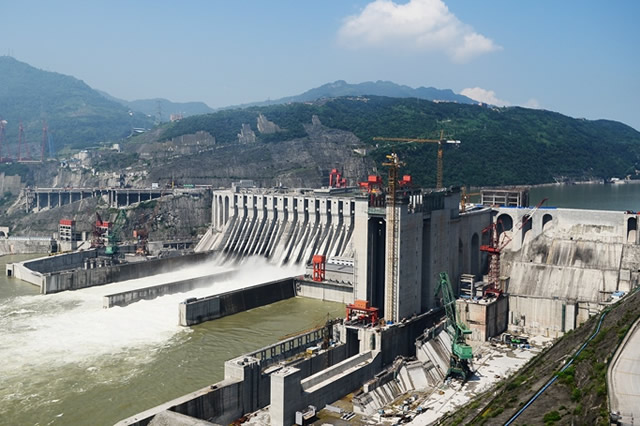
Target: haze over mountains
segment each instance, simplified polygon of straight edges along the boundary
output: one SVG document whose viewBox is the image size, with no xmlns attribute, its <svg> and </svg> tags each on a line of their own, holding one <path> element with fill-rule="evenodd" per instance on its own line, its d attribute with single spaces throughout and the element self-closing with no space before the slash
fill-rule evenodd
<svg viewBox="0 0 640 426">
<path fill-rule="evenodd" d="M 484 185 L 549 182 L 557 177 L 584 178 L 635 175 L 640 161 L 640 133 L 628 126 L 614 121 L 574 119 L 554 112 L 514 107 L 496 108 L 479 105 L 471 99 L 448 90 L 421 87 L 416 89 L 386 81 L 349 84 L 341 80 L 318 87 L 298 95 L 215 111 L 202 102 L 177 103 L 162 99 L 125 101 L 95 90 L 76 78 L 52 72 L 42 71 L 9 57 L 0 57 L 0 74 L 4 82 L 0 87 L 0 118 L 7 121 L 1 156 L 12 156 L 18 141 L 18 123 L 23 123 L 27 140 L 36 151 L 42 134 L 42 120 L 46 120 L 58 150 L 64 146 L 81 149 L 105 142 L 128 141 L 132 144 L 155 143 L 200 131 L 208 132 L 215 140 L 216 146 L 239 145 L 238 157 L 244 153 L 238 135 L 245 124 L 251 127 L 257 143 L 275 144 L 307 138 L 312 115 L 317 115 L 324 126 L 353 134 L 370 147 L 374 161 L 379 163 L 388 147 L 383 145 L 376 151 L 373 136 L 436 138 L 441 130 L 463 141 L 461 148 L 446 154 L 450 165 L 444 172 L 450 184 Z M 433 146 L 396 148 L 414 159 L 408 169 L 420 185 L 432 185 Z M 150 129 L 173 113 L 182 113 L 186 119 L 163 126 L 143 137 L 133 137 L 135 128 Z M 265 132 L 259 129 L 258 121 L 262 115 L 275 124 L 275 132 Z M 250 150 L 255 156 L 260 145 L 252 145 Z M 253 167 L 261 167 L 259 160 Z M 208 167 L 203 163 L 198 170 Z"/>
</svg>

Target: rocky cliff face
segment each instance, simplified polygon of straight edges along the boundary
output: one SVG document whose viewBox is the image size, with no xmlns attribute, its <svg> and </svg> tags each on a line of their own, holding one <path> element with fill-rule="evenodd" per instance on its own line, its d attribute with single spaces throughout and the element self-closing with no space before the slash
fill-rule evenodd
<svg viewBox="0 0 640 426">
<path fill-rule="evenodd" d="M 168 196 L 161 199 L 134 204 L 126 209 L 127 220 L 122 228 L 120 238 L 124 240 L 132 240 L 133 229 L 147 229 L 150 241 L 169 239 L 188 239 L 195 238 L 198 233 L 204 233 L 211 219 L 211 196 L 210 191 L 204 190 L 198 193 L 175 196 Z M 72 219 L 76 221 L 76 232 L 91 232 L 96 219 L 95 213 L 98 212 L 103 220 L 112 221 L 116 219 L 117 210 L 108 208 L 104 199 L 86 199 L 60 207 L 35 213 L 16 215 L 21 216 L 10 229 L 10 234 L 30 236 L 50 236 L 58 231 L 58 224 L 60 219 Z"/>
<path fill-rule="evenodd" d="M 319 187 L 328 184 L 328 173 L 333 168 L 338 168 L 347 179 L 349 185 L 354 185 L 373 171 L 375 167 L 373 161 L 361 154 L 366 147 L 353 133 L 324 127 L 316 118 L 313 123 L 305 127 L 308 135 L 303 138 L 274 143 L 260 143 L 237 145 L 219 145 L 213 149 L 196 154 L 177 157 L 152 163 L 147 180 L 151 182 L 166 182 L 173 178 L 180 182 L 194 184 L 210 184 L 216 186 L 228 186 L 234 181 L 241 179 L 252 179 L 260 186 Z"/>
</svg>

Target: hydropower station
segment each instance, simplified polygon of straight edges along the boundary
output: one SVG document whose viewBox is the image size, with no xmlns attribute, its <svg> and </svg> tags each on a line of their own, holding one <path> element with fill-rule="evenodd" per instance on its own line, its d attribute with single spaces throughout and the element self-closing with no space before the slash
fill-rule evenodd
<svg viewBox="0 0 640 426">
<path fill-rule="evenodd" d="M 7 272 L 41 287 L 42 293 L 69 290 L 150 275 L 212 258 L 240 265 L 246 257 L 261 256 L 278 265 L 297 264 L 307 265 L 306 275 L 269 282 L 206 297 L 188 299 L 178 305 L 178 320 L 184 327 L 299 295 L 347 304 L 346 317 L 226 362 L 225 380 L 124 420 L 120 424 L 152 424 L 155 416 L 179 424 L 187 416 L 223 425 L 262 410 L 273 425 L 298 423 L 313 406 L 320 409 L 355 391 L 352 410 L 361 417 L 374 414 L 396 398 L 413 390 L 436 386 L 449 374 L 452 343 L 442 320 L 444 314 L 436 292 L 443 272 L 451 278 L 459 320 L 464 323 L 471 342 L 481 342 L 506 331 L 556 337 L 578 326 L 611 301 L 611 297 L 638 286 L 638 214 L 631 212 L 609 212 L 529 207 L 523 190 L 483 191 L 481 204 L 461 209 L 461 192 L 457 189 L 423 190 L 404 185 L 386 194 L 373 178 L 364 188 L 333 187 L 320 189 L 255 188 L 250 182 L 241 182 L 228 189 L 212 189 L 212 224 L 191 255 L 126 264 L 106 263 L 98 249 L 7 265 Z M 200 286 L 222 277 L 211 276 L 176 281 L 105 296 L 105 308 Z M 497 251 L 501 256 L 496 282 L 491 282 L 490 256 Z M 492 239 L 495 230 L 498 246 Z"/>
</svg>

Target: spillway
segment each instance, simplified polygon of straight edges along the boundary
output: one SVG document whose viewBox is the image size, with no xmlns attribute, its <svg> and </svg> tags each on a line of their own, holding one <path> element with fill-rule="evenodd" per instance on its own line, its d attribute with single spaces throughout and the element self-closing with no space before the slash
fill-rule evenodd
<svg viewBox="0 0 640 426">
<path fill-rule="evenodd" d="M 226 260 L 234 260 L 253 255 L 265 257 L 275 264 L 307 264 L 315 253 L 335 257 L 353 257 L 352 237 L 354 228 L 355 202 L 354 196 L 334 194 L 330 197 L 331 191 L 300 190 L 296 193 L 274 190 L 255 191 L 251 193 L 239 193 L 232 190 L 218 190 L 214 192 L 213 211 L 213 224 L 209 231 L 197 246 L 196 251 L 214 250 L 223 252 Z"/>
<path fill-rule="evenodd" d="M 333 316 L 342 313 L 342 306 L 314 300 L 295 298 L 191 328 L 177 326 L 177 305 L 186 298 L 203 296 L 234 289 L 265 279 L 275 279 L 297 273 L 295 268 L 277 268 L 249 260 L 239 275 L 232 280 L 217 283 L 210 287 L 138 302 L 123 308 L 102 309 L 103 295 L 176 278 L 211 273 L 223 268 L 210 264 L 161 276 L 49 295 L 32 295 L 33 288 L 12 278 L 0 277 L 0 370 L 0 418 L 8 424 L 113 424 L 122 418 L 221 379 L 224 360 L 264 346 L 290 333 L 313 326 L 323 321 L 329 311 Z M 295 314 L 295 324 L 289 319 Z"/>
</svg>

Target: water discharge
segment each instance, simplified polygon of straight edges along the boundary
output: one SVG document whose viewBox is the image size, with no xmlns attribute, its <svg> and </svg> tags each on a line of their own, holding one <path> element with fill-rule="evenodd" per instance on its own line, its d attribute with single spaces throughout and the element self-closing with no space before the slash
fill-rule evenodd
<svg viewBox="0 0 640 426">
<path fill-rule="evenodd" d="M 0 288 L 0 418 L 12 424 L 110 424 L 135 413 L 220 380 L 223 375 L 222 365 L 225 360 L 276 341 L 286 334 L 321 323 L 328 313 L 340 316 L 343 305 L 297 298 L 256 309 L 191 328 L 177 326 L 178 303 L 186 298 L 210 295 L 302 273 L 299 266 L 285 268 L 268 265 L 263 260 L 250 259 L 239 266 L 239 274 L 232 279 L 184 293 L 170 295 L 147 301 L 141 301 L 122 308 L 102 309 L 102 296 L 128 289 L 220 272 L 229 268 L 209 263 L 158 276 L 50 295 L 26 295 L 14 290 L 15 280 L 3 277 Z M 9 290 L 3 289 L 10 280 Z"/>
</svg>

